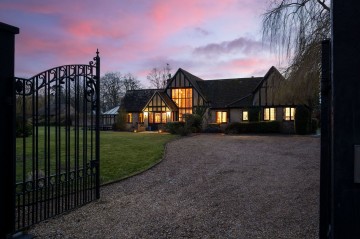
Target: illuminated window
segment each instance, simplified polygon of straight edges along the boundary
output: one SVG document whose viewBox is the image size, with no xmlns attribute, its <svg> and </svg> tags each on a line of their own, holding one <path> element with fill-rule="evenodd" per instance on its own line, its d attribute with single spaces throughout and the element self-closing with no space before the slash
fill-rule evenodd
<svg viewBox="0 0 360 239">
<path fill-rule="evenodd" d="M 216 113 L 216 123 L 227 123 L 227 112 L 223 111 L 224 112 L 219 111 L 217 112 Z"/>
<path fill-rule="evenodd" d="M 138 119 L 139 123 L 143 123 L 144 122 L 144 118 L 143 113 L 139 113 L 139 118 Z"/>
<path fill-rule="evenodd" d="M 242 114 L 242 121 L 248 121 L 248 111 L 243 111 Z"/>
<path fill-rule="evenodd" d="M 175 102 L 179 109 L 179 121 L 184 121 L 185 119 L 185 115 L 188 114 L 192 114 L 192 94 L 193 96 L 192 88 L 180 88 L 176 89 L 172 89 L 172 100 Z"/>
<path fill-rule="evenodd" d="M 272 121 L 276 120 L 276 113 L 275 108 L 265 108 L 264 111 L 264 121 Z"/>
<path fill-rule="evenodd" d="M 148 118 L 149 116 L 149 122 L 150 124 L 155 123 L 157 124 L 162 123 L 166 123 L 167 121 L 167 116 L 166 112 L 149 112 Z"/>
<path fill-rule="evenodd" d="M 160 123 L 161 121 L 161 113 L 156 113 L 154 114 L 155 116 L 154 122 L 156 123 Z"/>
<path fill-rule="evenodd" d="M 294 120 L 295 112 L 295 108 L 293 107 L 287 107 L 285 108 L 284 109 L 284 120 L 289 121 L 290 121 Z"/>
<path fill-rule="evenodd" d="M 127 123 L 132 123 L 132 113 L 127 113 Z"/>
</svg>

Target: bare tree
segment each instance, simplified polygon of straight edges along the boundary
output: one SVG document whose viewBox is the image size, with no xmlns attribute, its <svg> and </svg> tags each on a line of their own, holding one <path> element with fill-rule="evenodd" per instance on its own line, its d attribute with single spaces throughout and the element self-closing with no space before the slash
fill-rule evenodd
<svg viewBox="0 0 360 239">
<path fill-rule="evenodd" d="M 147 78 L 152 86 L 156 88 L 157 89 L 161 89 L 165 88 L 167 84 L 167 80 L 171 78 L 171 69 L 169 64 L 167 63 L 165 67 L 164 68 L 160 70 L 159 68 L 155 67 L 151 70 L 147 76 Z"/>
<path fill-rule="evenodd" d="M 100 85 L 100 92 L 102 104 L 103 111 L 109 110 L 113 107 L 120 105 L 121 99 L 121 98 L 124 94 L 122 82 L 122 77 L 121 73 L 117 72 L 107 72 L 102 78 L 101 76 Z"/>
<path fill-rule="evenodd" d="M 321 67 L 321 41 L 326 38 L 330 37 L 330 10 L 328 0 L 271 0 L 268 10 L 263 17 L 263 41 L 270 41 L 272 49 L 276 50 L 281 58 L 284 58 L 289 61 L 289 65 L 284 73 L 288 81 L 282 88 L 282 92 L 287 92 L 288 94 L 281 93 L 283 98 L 287 101 L 306 104 L 313 108 L 317 106 L 319 102 L 319 86 Z"/>
<path fill-rule="evenodd" d="M 142 86 L 139 80 L 137 80 L 135 76 L 130 73 L 129 73 L 124 76 L 123 77 L 122 82 L 123 80 L 123 87 L 125 91 L 125 92 L 129 90 L 137 90 L 142 88 Z"/>
</svg>

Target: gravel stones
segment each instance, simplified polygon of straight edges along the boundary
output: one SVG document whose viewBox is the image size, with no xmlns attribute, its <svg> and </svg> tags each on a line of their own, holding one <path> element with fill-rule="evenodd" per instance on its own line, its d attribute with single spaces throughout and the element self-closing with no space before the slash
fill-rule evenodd
<svg viewBox="0 0 360 239">
<path fill-rule="evenodd" d="M 309 136 L 234 136 L 215 134 L 203 134 L 192 137 L 184 137 L 168 144 L 163 161 L 148 171 L 117 183 L 102 187 L 100 199 L 76 210 L 41 223 L 33 227 L 29 232 L 39 238 L 314 238 L 318 238 L 319 202 L 320 139 Z"/>
</svg>

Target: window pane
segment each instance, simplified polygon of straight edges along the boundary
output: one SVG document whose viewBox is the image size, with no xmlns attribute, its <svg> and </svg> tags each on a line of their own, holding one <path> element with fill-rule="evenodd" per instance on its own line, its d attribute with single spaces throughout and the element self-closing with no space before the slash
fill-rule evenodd
<svg viewBox="0 0 360 239">
<path fill-rule="evenodd" d="M 270 108 L 270 120 L 276 120 L 276 117 L 275 108 Z"/>
<path fill-rule="evenodd" d="M 132 113 L 128 113 L 127 116 L 127 121 L 128 123 L 132 123 Z"/>
<path fill-rule="evenodd" d="M 192 107 L 192 103 L 191 105 L 192 101 L 191 103 L 192 99 L 191 98 L 190 99 L 186 99 L 186 108 L 188 108 Z"/>
<path fill-rule="evenodd" d="M 294 120 L 295 112 L 295 108 L 293 107 L 286 107 L 284 110 L 284 120 L 290 121 L 288 120 Z"/>
<path fill-rule="evenodd" d="M 166 123 L 167 122 L 166 113 L 167 112 L 163 113 L 162 114 L 162 120 L 161 118 L 162 123 Z"/>
<path fill-rule="evenodd" d="M 149 119 L 149 123 L 153 123 L 153 113 L 151 112 L 149 112 L 149 117 L 148 115 Z"/>
<path fill-rule="evenodd" d="M 221 112 L 216 112 L 216 123 L 221 123 Z"/>
<path fill-rule="evenodd" d="M 227 112 L 222 112 L 222 122 L 225 123 L 227 122 Z"/>
<path fill-rule="evenodd" d="M 265 108 L 264 111 L 264 120 L 267 121 L 270 119 L 270 115 L 269 108 Z"/>
<path fill-rule="evenodd" d="M 242 121 L 243 120 L 244 121 L 248 121 L 248 111 L 243 111 L 243 115 L 242 113 L 243 117 Z"/>
<path fill-rule="evenodd" d="M 160 123 L 161 121 L 161 113 L 155 113 L 155 123 Z"/>
<path fill-rule="evenodd" d="M 291 108 L 291 119 L 294 120 L 295 112 L 296 109 L 295 108 Z"/>
</svg>

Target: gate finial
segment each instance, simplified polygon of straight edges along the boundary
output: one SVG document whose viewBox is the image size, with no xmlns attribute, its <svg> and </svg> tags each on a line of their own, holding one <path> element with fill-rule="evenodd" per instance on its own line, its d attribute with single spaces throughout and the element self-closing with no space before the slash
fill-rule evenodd
<svg viewBox="0 0 360 239">
<path fill-rule="evenodd" d="M 96 53 L 98 58 L 99 55 L 99 51 L 97 47 L 97 49 Z"/>
</svg>

